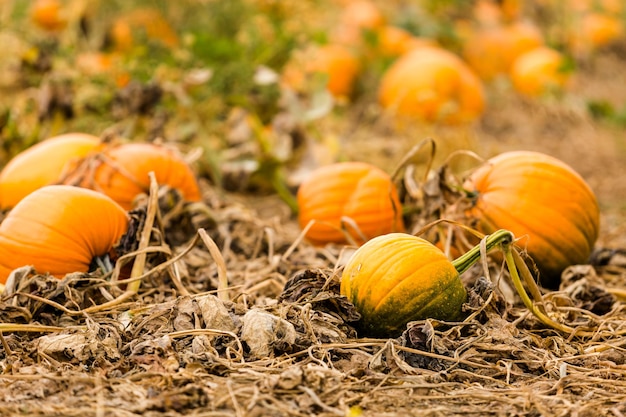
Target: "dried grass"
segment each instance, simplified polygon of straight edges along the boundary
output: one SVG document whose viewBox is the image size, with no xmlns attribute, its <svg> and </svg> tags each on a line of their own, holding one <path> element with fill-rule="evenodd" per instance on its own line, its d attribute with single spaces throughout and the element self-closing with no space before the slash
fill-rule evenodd
<svg viewBox="0 0 626 417">
<path fill-rule="evenodd" d="M 591 265 L 573 266 L 564 273 L 560 290 L 546 295 L 543 307 L 554 320 L 595 330 L 592 335 L 564 334 L 544 326 L 505 289 L 508 278 L 497 264 L 486 265 L 495 285 L 479 264 L 463 277 L 469 289 L 468 319 L 458 323 L 414 322 L 396 339 L 357 339 L 358 312 L 337 292 L 340 267 L 353 248 L 330 245 L 319 249 L 308 244 L 282 202 L 275 198 L 222 194 L 203 182 L 204 204 L 182 204 L 175 194 L 161 193 L 153 225 L 145 221 L 148 203 L 134 212 L 135 244 L 147 235 L 140 248 L 130 245 L 125 263 L 145 257 L 145 267 L 127 279 L 120 267 L 117 282 L 102 273 L 71 274 L 60 280 L 37 274 L 29 267 L 17 270 L 0 301 L 0 415 L 59 416 L 389 416 L 623 416 L 626 412 L 626 308 L 626 255 L 622 212 L 607 210 L 619 202 L 608 183 L 625 189 L 616 172 L 624 172 L 606 135 L 599 139 L 589 122 L 570 112 L 541 111 L 534 104 L 514 102 L 495 108 L 479 128 L 483 142 L 473 150 L 481 155 L 522 145 L 547 150 L 580 168 L 606 203 L 603 234 Z M 355 133 L 345 138 L 354 158 L 373 161 L 375 154 L 398 162 L 405 151 L 402 141 L 377 140 Z M 432 208 L 445 202 L 439 193 L 411 182 L 406 194 L 415 200 L 428 198 Z M 450 139 L 442 151 L 474 138 L 451 132 L 419 132 L 419 136 Z M 546 144 L 545 129 L 563 135 Z M 137 291 L 127 298 L 117 298 L 136 285 Z M 424 225 L 415 221 L 415 231 Z"/>
<path fill-rule="evenodd" d="M 549 295 L 546 309 L 558 319 L 599 329 L 595 337 L 566 336 L 542 325 L 521 306 L 508 303 L 478 267 L 472 270 L 468 320 L 460 323 L 413 322 L 398 339 L 357 339 L 356 322 L 360 316 L 338 292 L 338 268 L 347 250 L 336 245 L 318 249 L 299 240 L 299 230 L 287 217 L 262 219 L 254 210 L 222 196 L 206 195 L 214 226 L 206 229 L 204 239 L 192 234 L 167 250 L 144 251 L 146 265 L 136 297 L 94 309 L 125 291 L 101 274 L 70 274 L 62 280 L 36 274 L 29 267 L 18 271 L 0 306 L 1 321 L 30 327 L 2 332 L 0 415 L 133 416 L 138 415 L 250 416 L 467 415 L 596 415 L 619 416 L 626 411 L 626 347 L 622 333 L 626 325 L 626 307 L 607 291 L 606 284 L 623 285 L 626 267 L 618 251 L 603 254 L 601 265 L 573 267 L 565 273 L 561 291 Z M 183 209 L 171 221 L 171 226 L 186 222 L 210 224 L 207 219 Z M 148 247 L 163 246 L 159 233 L 153 233 Z M 223 285 L 227 275 L 229 300 L 215 290 Z M 173 284 L 172 268 L 185 291 Z M 206 248 L 207 238 L 216 244 L 212 252 Z M 281 203 L 267 198 L 262 206 Z M 164 211 L 156 219 L 170 216 Z"/>
</svg>

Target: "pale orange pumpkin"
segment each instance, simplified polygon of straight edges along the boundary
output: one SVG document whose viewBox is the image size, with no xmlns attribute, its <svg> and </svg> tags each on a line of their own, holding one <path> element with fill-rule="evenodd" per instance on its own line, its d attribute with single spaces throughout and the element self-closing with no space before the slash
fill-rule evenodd
<svg viewBox="0 0 626 417">
<path fill-rule="evenodd" d="M 49 185 L 36 190 L 20 201 L 8 214 L 0 225 L 0 282 L 5 283 L 12 270 L 27 265 L 32 265 L 38 273 L 48 273 L 59 278 L 71 272 L 88 272 L 95 258 L 109 255 L 122 236 L 127 232 L 128 218 L 126 211 L 105 195 L 86 189 L 64 185 Z"/>
<path fill-rule="evenodd" d="M 328 44 L 324 45 L 313 45 L 305 50 L 295 54 L 292 60 L 286 66 L 283 73 L 282 80 L 287 86 L 296 90 L 305 90 L 313 78 L 317 76 L 325 77 L 326 87 L 333 96 L 345 98 L 350 96 L 352 92 L 361 69 L 361 63 L 359 58 L 349 47 L 339 44 Z"/>
<path fill-rule="evenodd" d="M 315 221 L 305 236 L 315 244 L 323 244 L 332 242 L 343 243 L 347 241 L 345 232 L 342 231 L 342 217 L 352 219 L 367 240 L 382 234 L 404 230 L 401 204 L 398 197 L 396 188 L 388 174 L 373 165 L 362 162 L 342 162 L 321 167 L 311 173 L 309 177 L 300 185 L 297 196 L 299 211 L 298 219 L 301 227 L 305 228 L 310 222 Z M 362 239 L 354 233 L 351 226 L 347 224 L 346 228 L 356 241 L 362 243 Z"/>
<path fill-rule="evenodd" d="M 623 22 L 619 17 L 603 12 L 589 12 L 583 14 L 575 25 L 572 26 L 570 38 L 570 44 L 575 53 L 584 54 L 609 45 L 624 37 L 624 27 Z"/>
<path fill-rule="evenodd" d="M 365 39 L 364 34 L 368 32 L 373 32 L 381 28 L 385 25 L 386 19 L 379 7 L 373 2 L 369 0 L 353 0 L 348 2 L 342 10 L 336 28 L 331 35 L 331 41 L 351 47 L 359 47 L 363 45 Z"/>
<path fill-rule="evenodd" d="M 549 287 L 557 287 L 562 271 L 568 266 L 587 262 L 599 233 L 600 216 L 598 203 L 595 195 L 583 178 L 568 165 L 556 158 L 539 152 L 523 151 L 504 152 L 492 158 L 470 175 L 465 185 L 473 202 L 473 206 L 468 213 L 483 233 L 491 233 L 498 229 L 509 229 L 520 241 L 520 246 L 526 248 L 541 273 L 541 283 Z"/>
<path fill-rule="evenodd" d="M 437 43 L 433 39 L 418 37 L 403 29 L 392 25 L 385 25 L 377 31 L 377 50 L 380 55 L 391 57 L 397 57 L 416 49 L 424 47 L 436 47 Z"/>
<path fill-rule="evenodd" d="M 150 183 L 149 173 L 154 172 L 157 183 L 161 186 L 168 186 L 179 191 L 184 199 L 188 201 L 199 201 L 201 196 L 198 184 L 192 169 L 187 163 L 174 149 L 152 143 L 124 143 L 107 148 L 83 162 L 83 167 L 65 179 L 65 184 L 73 184 L 99 191 L 110 197 L 124 208 L 128 210 L 132 208 L 135 198 L 140 194 L 148 192 Z"/>
<path fill-rule="evenodd" d="M 179 45 L 179 39 L 178 35 L 171 25 L 166 16 L 158 9 L 153 7 L 148 6 L 146 7 L 140 7 L 122 15 L 118 19 L 114 21 L 108 33 L 108 36 L 114 50 L 120 52 L 126 52 L 131 50 L 138 37 L 138 32 L 143 31 L 145 40 L 158 42 L 167 47 L 174 48 Z"/>
<path fill-rule="evenodd" d="M 483 79 L 489 81 L 500 75 L 507 75 L 515 60 L 522 54 L 544 44 L 543 36 L 536 26 L 528 22 L 514 22 L 514 23 L 477 28 L 471 31 L 464 42 L 462 55 L 470 67 Z"/>
<path fill-rule="evenodd" d="M 425 47 L 407 53 L 394 62 L 383 75 L 379 87 L 379 102 L 390 114 L 406 119 L 414 119 L 427 122 L 460 123 L 471 122 L 481 115 L 485 105 L 485 101 L 482 83 L 469 67 L 458 57 L 449 51 L 436 47 Z"/>
<path fill-rule="evenodd" d="M 550 92 L 558 92 L 563 90 L 566 86 L 571 72 L 566 67 L 565 57 L 561 53 L 554 49 L 547 47 L 539 47 L 523 54 L 515 61 L 511 70 L 510 75 L 513 86 L 519 93 L 529 96 L 540 96 Z"/>
<path fill-rule="evenodd" d="M 69 133 L 49 138 L 36 144 L 20 153 L 10 160 L 0 173 L 0 208 L 4 210 L 11 208 L 27 195 L 33 191 L 46 185 L 56 183 L 63 175 L 71 170 L 83 158 L 89 154 L 97 151 L 102 145 L 98 137 L 83 133 Z"/>
</svg>

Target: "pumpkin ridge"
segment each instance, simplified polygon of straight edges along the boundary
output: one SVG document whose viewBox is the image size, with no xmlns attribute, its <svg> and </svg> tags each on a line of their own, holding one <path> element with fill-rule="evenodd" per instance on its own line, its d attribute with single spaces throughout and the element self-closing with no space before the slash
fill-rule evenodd
<svg viewBox="0 0 626 417">
<path fill-rule="evenodd" d="M 382 305 L 386 303 L 390 297 L 395 296 L 395 290 L 399 291 L 401 284 L 408 280 L 414 281 L 419 272 L 424 270 L 424 268 L 431 267 L 438 272 L 440 271 L 447 272 L 443 266 L 450 264 L 449 260 L 446 258 L 440 260 L 437 264 L 429 263 L 422 265 L 412 273 L 398 281 L 396 285 L 380 300 L 374 308 L 374 311 L 378 311 Z M 447 276 L 450 274 L 446 274 L 446 278 L 451 278 L 440 291 L 445 291 L 450 285 L 454 283 L 454 279 L 457 275 Z M 437 278 L 441 278 L 444 274 L 437 274 Z M 435 266 L 439 266 L 440 263 L 442 267 L 435 268 Z"/>
<path fill-rule="evenodd" d="M 67 235 L 63 229 L 59 229 L 46 224 L 45 227 L 51 231 L 57 233 L 61 236 L 66 240 L 72 244 L 73 248 L 69 252 L 78 252 L 82 251 L 83 247 L 80 243 L 78 243 L 68 235 Z M 21 223 L 25 223 L 29 224 L 36 223 L 35 219 L 28 217 L 21 216 L 18 214 L 13 216 L 14 220 Z M 14 242 L 21 245 L 26 243 L 31 244 L 29 241 L 16 238 L 14 234 L 10 236 L 2 236 L 6 239 Z M 46 245 L 42 243 L 41 247 L 46 247 Z M 66 249 L 70 249 L 69 247 L 65 246 Z"/>
<path fill-rule="evenodd" d="M 378 229 L 388 229 L 382 225 L 388 222 L 392 223 L 393 228 L 398 227 L 398 214 L 386 214 L 384 209 L 388 203 L 390 207 L 399 206 L 399 202 L 394 202 L 395 188 L 393 183 L 389 182 L 389 189 L 385 196 L 385 204 L 377 204 L 375 208 L 370 207 L 370 204 L 365 204 L 362 200 L 363 190 L 368 188 L 370 183 L 376 179 L 381 182 L 386 182 L 390 181 L 381 174 L 388 175 L 382 171 L 376 169 L 371 170 L 364 176 L 360 178 L 355 187 L 355 191 L 347 198 L 343 207 L 342 216 L 353 218 L 350 214 L 347 209 L 355 207 L 368 207 L 365 209 L 359 208 L 358 212 L 359 218 L 372 218 L 372 220 L 367 220 L 366 224 L 382 224 Z M 378 203 L 379 199 L 372 196 L 365 201 L 367 202 L 374 201 Z M 385 218 L 381 219 L 381 213 Z M 370 213 L 373 216 L 365 216 Z"/>
<path fill-rule="evenodd" d="M 490 205 L 490 210 L 498 211 L 499 217 L 506 217 L 512 219 L 517 223 L 523 226 L 528 231 L 532 233 L 534 237 L 539 239 L 543 244 L 537 246 L 545 247 L 547 242 L 548 247 L 558 248 L 558 257 L 571 264 L 571 261 L 580 262 L 586 258 L 579 245 L 571 245 L 567 248 L 558 242 L 566 242 L 571 241 L 563 233 L 559 233 L 559 229 L 552 232 L 559 235 L 560 239 L 551 238 L 549 235 L 537 232 L 534 228 L 529 227 L 524 216 L 514 216 L 508 211 L 497 205 Z M 571 228 L 581 235 L 585 244 L 589 249 L 589 243 L 586 234 L 576 227 Z M 558 214 L 559 212 L 551 207 L 544 207 L 543 210 L 554 212 Z M 572 251 L 576 252 L 575 257 L 570 256 Z M 517 235 L 518 239 L 527 233 Z M 490 219 L 493 216 L 483 215 Z M 489 222 L 494 224 L 493 219 Z M 574 224 L 572 226 L 578 226 Z"/>
<path fill-rule="evenodd" d="M 456 297 L 449 297 L 449 290 L 453 289 L 458 283 L 456 279 L 450 279 L 444 287 L 440 288 L 436 295 L 429 297 L 424 297 L 429 301 L 416 311 L 410 309 L 403 313 L 394 315 L 392 316 L 395 323 L 407 323 L 416 320 L 422 320 L 428 318 L 424 312 L 437 305 L 442 303 L 440 301 L 450 298 L 454 299 Z M 458 314 L 450 315 L 446 317 L 439 316 L 437 319 L 444 320 L 453 320 L 460 314 L 456 312 Z M 378 314 L 382 313 L 383 317 L 387 317 L 388 315 L 384 313 L 384 309 L 375 312 Z M 446 303 L 446 307 L 449 306 L 450 302 Z M 395 308 L 394 313 L 398 312 Z M 465 291 L 461 283 L 461 287 Z"/>
<path fill-rule="evenodd" d="M 370 299 L 366 295 L 372 291 L 371 285 L 379 281 L 377 274 L 381 270 L 388 270 L 388 265 L 397 263 L 398 259 L 402 259 L 401 255 L 415 251 L 415 247 L 402 247 L 398 249 L 391 248 L 388 244 L 383 246 L 377 249 L 380 250 L 395 250 L 394 254 L 382 262 L 377 265 L 375 269 L 369 271 L 367 279 L 360 284 L 357 294 L 357 299 Z M 397 242 L 390 242 L 393 244 Z"/>
<path fill-rule="evenodd" d="M 29 245 L 34 251 L 44 250 L 48 253 L 44 256 L 39 256 L 37 261 L 44 261 L 48 265 L 54 265 L 54 268 L 48 268 L 51 269 L 55 269 L 55 271 L 50 271 L 51 275 L 55 275 L 56 269 L 60 269 L 60 266 L 65 266 L 74 264 L 89 265 L 83 261 L 77 258 L 67 260 L 67 248 L 60 249 L 55 252 L 50 249 L 50 247 L 43 242 L 29 242 L 13 239 L 6 236 L 0 236 L 0 246 L 6 247 L 7 246 L 14 250 L 17 245 L 17 247 Z M 10 271 L 16 268 L 6 266 L 2 264 L 3 267 Z M 61 262 L 60 258 L 62 257 L 66 257 Z M 0 263 L 5 259 L 3 257 Z M 45 272 L 41 271 L 37 270 L 37 272 Z M 28 263 L 23 264 L 27 265 Z"/>
<path fill-rule="evenodd" d="M 565 166 L 557 165 L 560 170 L 559 175 L 552 174 L 548 176 L 546 171 L 553 167 L 549 161 L 540 161 L 533 166 L 533 175 L 528 174 L 528 168 L 524 166 L 513 165 L 505 167 L 509 170 L 503 174 L 498 174 L 496 178 L 492 178 L 491 171 L 486 176 L 486 181 L 489 185 L 486 190 L 478 192 L 483 195 L 497 195 L 500 193 L 509 193 L 512 184 L 523 175 L 527 178 L 524 182 L 548 182 L 554 184 L 555 188 L 575 190 L 587 201 L 592 201 L 598 206 L 593 192 L 580 175 Z M 576 205 L 576 215 L 571 218 L 573 224 L 584 236 L 587 242 L 596 242 L 598 232 L 593 225 L 598 223 L 597 219 L 593 218 L 591 211 L 582 209 L 580 206 Z M 578 179 L 574 182 L 572 175 Z M 486 188 L 478 186 L 477 189 Z M 551 206 L 545 206 L 551 209 Z"/>
</svg>

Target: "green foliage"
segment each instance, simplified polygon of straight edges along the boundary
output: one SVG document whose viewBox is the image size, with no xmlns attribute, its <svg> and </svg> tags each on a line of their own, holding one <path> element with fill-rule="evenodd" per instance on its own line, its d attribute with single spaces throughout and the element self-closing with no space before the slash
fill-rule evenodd
<svg viewBox="0 0 626 417">
<path fill-rule="evenodd" d="M 619 108 L 617 108 L 612 104 L 605 100 L 592 100 L 587 102 L 587 109 L 592 117 L 597 120 L 609 123 L 621 127 L 626 127 L 626 103 Z"/>
</svg>

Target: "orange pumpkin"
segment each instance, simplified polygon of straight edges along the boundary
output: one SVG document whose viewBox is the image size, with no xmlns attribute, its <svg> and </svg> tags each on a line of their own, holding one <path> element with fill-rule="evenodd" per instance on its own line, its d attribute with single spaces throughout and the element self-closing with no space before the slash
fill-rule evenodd
<svg viewBox="0 0 626 417">
<path fill-rule="evenodd" d="M 126 143 L 107 148 L 83 162 L 90 169 L 85 172 L 78 170 L 72 175 L 65 179 L 65 184 L 77 184 L 83 187 L 99 191 L 110 197 L 125 209 L 130 210 L 136 197 L 140 194 L 149 192 L 149 173 L 154 172 L 157 183 L 161 186 L 167 186 L 179 190 L 183 198 L 189 201 L 200 201 L 201 195 L 196 178 L 191 168 L 174 149 L 159 145 L 148 143 Z"/>
<path fill-rule="evenodd" d="M 305 90 L 308 82 L 313 76 L 320 75 L 326 77 L 326 87 L 331 94 L 336 97 L 348 97 L 352 92 L 357 78 L 361 69 L 361 64 L 357 55 L 348 47 L 338 44 L 327 44 L 325 45 L 313 46 L 299 54 L 294 55 L 294 59 L 286 66 L 282 79 L 285 84 L 296 90 Z"/>
<path fill-rule="evenodd" d="M 377 31 L 378 38 L 377 49 L 381 55 L 389 57 L 397 57 L 416 49 L 424 47 L 436 47 L 437 43 L 432 39 L 417 37 L 413 35 L 409 32 L 401 28 L 389 25 L 386 25 Z"/>
<path fill-rule="evenodd" d="M 564 56 L 554 49 L 547 47 L 539 47 L 523 54 L 514 62 L 510 75 L 513 86 L 520 93 L 529 96 L 539 96 L 551 92 L 564 90 L 570 74 L 566 67 L 566 62 Z"/>
<path fill-rule="evenodd" d="M 374 166 L 363 162 L 343 162 L 317 168 L 300 186 L 297 195 L 299 210 L 299 224 L 304 229 L 312 220 L 316 221 L 305 236 L 315 244 L 323 244 L 331 242 L 346 243 L 346 236 L 341 229 L 342 217 L 352 218 L 367 240 L 385 233 L 404 230 L 400 203 L 395 186 L 388 174 Z M 357 236 L 355 240 L 362 243 L 362 239 Z M 352 231 L 349 225 L 347 230 Z"/>
<path fill-rule="evenodd" d="M 331 34 L 331 41 L 352 47 L 362 46 L 364 41 L 364 34 L 368 31 L 373 32 L 381 28 L 385 25 L 386 21 L 385 17 L 377 5 L 373 2 L 369 0 L 353 0 L 348 2 L 342 10 L 339 19 L 336 30 Z"/>
<path fill-rule="evenodd" d="M 471 68 L 484 80 L 491 80 L 500 75 L 507 75 L 515 60 L 523 53 L 543 45 L 543 36 L 537 27 L 527 22 L 516 22 L 510 24 L 485 27 L 471 31 L 464 43 L 463 50 L 463 57 Z"/>
<path fill-rule="evenodd" d="M 128 218 L 126 211 L 108 197 L 94 191 L 65 185 L 49 185 L 32 192 L 14 207 L 0 225 L 0 282 L 5 283 L 12 270 L 25 265 L 32 265 L 38 273 L 48 273 L 59 278 L 70 272 L 88 272 L 94 258 L 108 255 L 127 230 Z"/>
<path fill-rule="evenodd" d="M 67 18 L 59 0 L 37 0 L 32 3 L 30 10 L 30 15 L 33 22 L 42 29 L 53 32 L 61 30 L 67 26 Z"/>
<path fill-rule="evenodd" d="M 80 160 L 89 154 L 98 150 L 101 145 L 99 137 L 83 133 L 69 133 L 44 140 L 20 153 L 10 160 L 0 173 L 0 208 L 4 210 L 11 208 L 27 195 L 37 189 L 56 182 Z"/>
<path fill-rule="evenodd" d="M 484 233 L 491 233 L 498 229 L 507 229 L 520 239 L 520 245 L 526 248 L 541 273 L 542 283 L 549 287 L 558 286 L 561 273 L 568 266 L 587 262 L 598 236 L 600 219 L 598 202 L 593 192 L 581 176 L 565 163 L 546 154 L 528 151 L 514 151 L 501 154 L 489 160 L 469 177 L 466 186 L 473 200 L 473 206 L 468 213 Z"/>
<path fill-rule="evenodd" d="M 482 25 L 495 25 L 504 22 L 512 21 L 520 18 L 522 5 L 521 5 L 520 0 L 477 0 L 473 7 L 473 13 L 474 19 Z"/>
<path fill-rule="evenodd" d="M 589 12 L 582 15 L 580 22 L 572 27 L 572 31 L 570 41 L 572 49 L 577 53 L 587 53 L 611 44 L 624 37 L 624 28 L 623 23 L 619 17 L 603 12 Z"/>
<path fill-rule="evenodd" d="M 379 103 L 392 114 L 401 118 L 415 119 L 428 122 L 459 123 L 470 122 L 479 117 L 483 112 L 485 101 L 482 84 L 478 78 L 459 57 L 443 49 L 435 47 L 426 47 L 412 51 L 395 61 L 383 75 L 379 87 Z"/>
<path fill-rule="evenodd" d="M 108 35 L 114 50 L 120 52 L 128 52 L 133 46 L 137 39 L 138 31 L 142 31 L 146 40 L 158 42 L 167 47 L 172 48 L 178 47 L 179 39 L 178 35 L 168 20 L 159 9 L 151 7 L 141 7 L 133 10 L 128 13 L 124 14 L 115 21 L 109 30 Z"/>
</svg>

